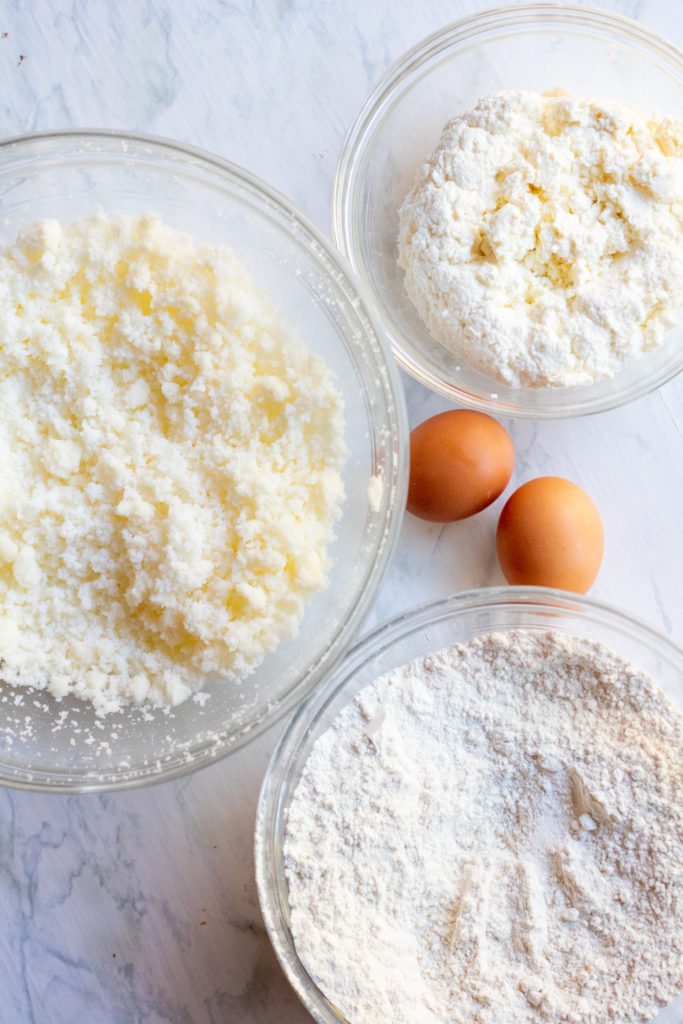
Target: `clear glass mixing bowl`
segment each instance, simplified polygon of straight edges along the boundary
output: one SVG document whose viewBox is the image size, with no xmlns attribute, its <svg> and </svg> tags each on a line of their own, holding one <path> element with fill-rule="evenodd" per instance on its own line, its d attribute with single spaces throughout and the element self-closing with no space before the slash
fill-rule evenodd
<svg viewBox="0 0 683 1024">
<path fill-rule="evenodd" d="M 360 639 L 326 679 L 325 684 L 309 697 L 291 719 L 273 755 L 260 793 L 255 834 L 256 874 L 260 903 L 266 927 L 281 965 L 299 997 L 318 1024 L 350 1024 L 314 983 L 297 955 L 289 925 L 288 895 L 283 862 L 283 845 L 288 807 L 313 745 L 354 695 L 381 675 L 446 646 L 467 641 L 478 635 L 521 628 L 541 632 L 551 629 L 601 642 L 649 674 L 683 713 L 683 650 L 633 616 L 595 600 L 555 590 L 535 587 L 500 587 L 462 593 L 449 599 L 425 605 L 395 617 Z M 683 1024 L 683 995 L 657 1018 L 656 1024 Z"/>
<path fill-rule="evenodd" d="M 578 387 L 546 389 L 520 388 L 505 386 L 457 362 L 454 356 L 431 337 L 404 290 L 402 270 L 397 265 L 398 208 L 413 183 L 415 172 L 435 146 L 446 123 L 458 113 L 471 109 L 480 97 L 505 89 L 523 89 L 542 92 L 559 86 L 575 94 L 626 102 L 646 113 L 656 110 L 679 117 L 683 108 L 683 51 L 637 22 L 609 12 L 569 4 L 516 4 L 480 13 L 444 27 L 405 54 L 383 76 L 363 106 L 346 139 L 339 158 L 334 191 L 334 230 L 337 243 L 355 270 L 388 335 L 399 364 L 419 381 L 457 403 L 508 417 L 557 418 L 597 412 L 634 400 L 659 386 L 683 369 L 683 323 L 668 333 L 663 345 L 622 368 L 616 376 Z"/>
<path fill-rule="evenodd" d="M 335 373 L 345 401 L 348 460 L 344 473 L 347 497 L 331 554 L 334 561 L 328 587 L 311 600 L 297 638 L 282 643 L 241 686 L 215 684 L 203 705 L 190 700 L 170 711 L 129 709 L 98 719 L 91 706 L 71 697 L 60 701 L 39 692 L 0 685 L 0 783 L 36 790 L 81 791 L 122 788 L 174 777 L 209 763 L 237 748 L 288 710 L 325 677 L 350 644 L 373 599 L 395 543 L 405 503 L 407 480 L 407 427 L 402 392 L 394 363 L 338 253 L 288 200 L 245 171 L 210 154 L 166 140 L 114 132 L 41 133 L 0 142 L 0 241 L 13 241 L 19 229 L 38 218 L 53 217 L 67 223 L 100 207 L 110 214 L 154 212 L 174 228 L 188 232 L 198 242 L 227 243 L 312 351 L 320 354 Z M 372 477 L 382 477 L 381 494 L 367 488 Z"/>
</svg>

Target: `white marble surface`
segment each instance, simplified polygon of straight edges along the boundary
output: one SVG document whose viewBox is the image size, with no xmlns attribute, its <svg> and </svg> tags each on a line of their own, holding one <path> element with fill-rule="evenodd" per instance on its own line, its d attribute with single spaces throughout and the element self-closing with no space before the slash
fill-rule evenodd
<svg viewBox="0 0 683 1024">
<path fill-rule="evenodd" d="M 61 797 L 0 790 L 0 1024 L 302 1024 L 309 1019 L 281 974 L 260 921 L 253 875 L 252 832 L 259 785 L 280 725 L 231 758 L 181 781 L 113 796 Z M 365 0 L 137 0 L 0 0 L 0 130 L 6 135 L 42 129 L 93 126 L 147 131 L 192 143 L 236 161 L 282 190 L 329 235 L 333 173 L 341 142 L 366 94 L 388 64 L 419 39 L 446 22 L 491 5 L 479 0 L 369 2 Z M 638 614 L 683 643 L 683 378 L 627 408 L 582 420 L 511 424 L 517 455 L 515 482 L 546 473 L 568 476 L 585 487 L 601 510 L 607 536 L 604 564 L 593 594 Z M 503 582 L 491 546 L 500 502 L 475 519 L 443 528 L 406 518 L 398 551 L 372 612 L 373 622 L 414 603 L 469 587 Z M 681 0 L 605 0 L 602 5 L 636 18 L 683 46 Z M 405 378 L 411 424 L 448 404 Z"/>
</svg>

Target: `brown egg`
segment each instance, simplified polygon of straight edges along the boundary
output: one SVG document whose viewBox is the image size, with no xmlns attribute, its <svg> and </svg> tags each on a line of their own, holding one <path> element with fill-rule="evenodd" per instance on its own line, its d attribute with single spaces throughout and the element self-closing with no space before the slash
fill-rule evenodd
<svg viewBox="0 0 683 1024">
<path fill-rule="evenodd" d="M 604 536 L 600 516 L 593 502 L 581 488 L 566 479 L 548 476 L 532 479 L 515 490 L 506 503 L 499 518 L 496 541 L 499 561 L 505 578 L 509 583 L 547 586 L 586 594 L 596 578 L 603 556 Z"/>
<path fill-rule="evenodd" d="M 407 506 L 409 512 L 427 521 L 447 522 L 466 518 L 484 509 L 500 495 L 510 480 L 514 463 L 514 451 L 510 435 L 496 420 L 484 413 L 465 410 L 450 410 L 427 419 L 413 430 L 410 437 L 410 473 Z"/>
</svg>

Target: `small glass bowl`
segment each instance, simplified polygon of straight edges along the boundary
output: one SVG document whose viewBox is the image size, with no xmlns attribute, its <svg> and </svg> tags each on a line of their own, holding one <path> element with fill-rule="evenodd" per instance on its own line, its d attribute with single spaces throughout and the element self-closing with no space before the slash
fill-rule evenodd
<svg viewBox="0 0 683 1024">
<path fill-rule="evenodd" d="M 571 5 L 533 3 L 490 10 L 448 25 L 410 50 L 388 70 L 367 99 L 345 141 L 338 162 L 334 193 L 334 230 L 336 241 L 356 272 L 390 338 L 399 365 L 420 382 L 457 403 L 508 417 L 558 418 L 598 412 L 634 400 L 663 384 L 683 368 L 683 322 L 667 334 L 663 345 L 626 365 L 613 377 L 577 387 L 545 389 L 509 387 L 463 365 L 427 332 L 404 288 L 402 271 L 397 264 L 398 211 L 419 167 L 438 142 L 443 127 L 454 115 L 472 108 L 480 97 L 505 89 L 522 89 L 542 92 L 559 86 L 578 96 L 592 96 L 627 103 L 646 113 L 656 110 L 679 117 L 683 105 L 683 51 L 637 22 L 609 12 Z"/>
<path fill-rule="evenodd" d="M 334 562 L 328 587 L 310 600 L 297 637 L 281 644 L 241 685 L 212 683 L 205 703 L 191 699 L 171 710 L 143 710 L 134 706 L 98 719 L 91 705 L 71 697 L 60 700 L 29 688 L 0 686 L 0 783 L 33 790 L 84 791 L 124 788 L 172 778 L 214 761 L 239 747 L 292 707 L 327 674 L 349 646 L 373 599 L 398 536 L 407 490 L 407 426 L 403 395 L 395 365 L 338 253 L 288 200 L 242 169 L 204 152 L 163 139 L 109 131 L 43 133 L 9 139 L 0 144 L 1 240 L 13 242 L 19 229 L 39 218 L 54 217 L 66 223 L 102 207 L 108 214 L 155 212 L 169 225 L 190 234 L 196 242 L 226 243 L 309 348 L 323 357 L 334 372 L 345 402 L 346 440 L 350 453 L 343 475 L 347 496 L 330 553 Z M 372 479 L 381 478 L 382 487 L 369 486 Z"/>
<path fill-rule="evenodd" d="M 297 954 L 291 933 L 287 889 L 283 861 L 283 845 L 288 808 L 313 745 L 357 692 L 383 674 L 451 644 L 466 642 L 477 635 L 523 628 L 537 632 L 552 630 L 601 642 L 648 673 L 683 713 L 683 650 L 639 620 L 602 602 L 561 591 L 536 587 L 498 587 L 466 592 L 442 601 L 427 604 L 390 619 L 357 642 L 320 688 L 300 707 L 288 725 L 272 757 L 262 786 L 257 813 L 255 840 L 256 877 L 261 908 L 269 936 L 286 975 L 308 1011 L 319 1024 L 352 1024 L 333 1006 L 309 976 Z M 662 1013 L 655 1024 L 680 1024 L 681 1018 Z M 683 1010 L 683 995 L 668 1012 Z"/>
</svg>

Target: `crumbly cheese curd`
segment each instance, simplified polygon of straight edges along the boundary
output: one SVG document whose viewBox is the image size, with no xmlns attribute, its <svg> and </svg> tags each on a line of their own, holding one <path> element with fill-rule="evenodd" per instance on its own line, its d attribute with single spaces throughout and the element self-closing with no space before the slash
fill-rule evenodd
<svg viewBox="0 0 683 1024">
<path fill-rule="evenodd" d="M 509 386 L 567 387 L 613 376 L 626 362 L 659 345 L 683 305 L 683 123 L 667 116 L 646 118 L 625 105 L 556 93 L 505 91 L 481 99 L 474 108 L 448 122 L 434 151 L 422 166 L 399 212 L 399 262 L 405 273 L 405 289 L 432 336 L 465 364 Z"/>
<path fill-rule="evenodd" d="M 328 551 L 344 496 L 341 471 L 345 458 L 343 400 L 326 365 L 290 332 L 227 247 L 197 244 L 153 215 L 108 217 L 102 212 L 64 227 L 52 219 L 32 224 L 0 256 L 0 673 L 5 682 L 46 688 L 58 697 L 75 692 L 104 713 L 128 702 L 175 705 L 214 676 L 234 685 L 251 672 L 282 639 L 296 633 L 308 597 L 327 583 Z"/>
</svg>

